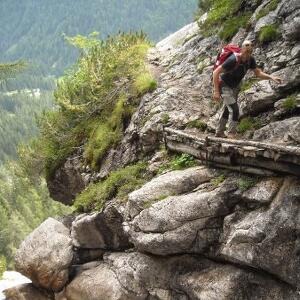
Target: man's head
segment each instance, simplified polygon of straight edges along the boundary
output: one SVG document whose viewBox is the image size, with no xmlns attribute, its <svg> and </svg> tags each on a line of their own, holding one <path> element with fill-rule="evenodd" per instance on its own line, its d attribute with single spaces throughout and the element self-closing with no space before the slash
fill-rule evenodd
<svg viewBox="0 0 300 300">
<path fill-rule="evenodd" d="M 246 56 L 250 56 L 252 54 L 253 50 L 253 45 L 251 41 L 247 40 L 245 40 L 242 44 L 242 46 L 241 53 Z"/>
</svg>

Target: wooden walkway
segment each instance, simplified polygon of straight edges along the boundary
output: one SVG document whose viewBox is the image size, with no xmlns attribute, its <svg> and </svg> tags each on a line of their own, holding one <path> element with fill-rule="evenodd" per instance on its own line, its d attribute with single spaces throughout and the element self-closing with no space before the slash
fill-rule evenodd
<svg viewBox="0 0 300 300">
<path fill-rule="evenodd" d="M 205 164 L 258 175 L 274 175 L 275 173 L 290 174 L 300 176 L 300 147 L 292 146 L 288 146 L 254 141 L 242 140 L 236 140 L 224 138 L 219 138 L 211 136 L 205 136 L 201 137 L 178 130 L 168 128 L 164 128 L 164 139 L 166 148 L 176 152 L 191 154 Z"/>
</svg>

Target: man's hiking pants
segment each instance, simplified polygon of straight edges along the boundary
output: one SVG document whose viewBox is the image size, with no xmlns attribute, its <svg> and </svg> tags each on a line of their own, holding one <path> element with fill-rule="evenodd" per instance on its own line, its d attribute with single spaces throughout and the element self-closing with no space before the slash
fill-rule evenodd
<svg viewBox="0 0 300 300">
<path fill-rule="evenodd" d="M 227 132 L 235 134 L 239 116 L 239 108 L 237 102 L 238 95 L 239 91 L 239 88 L 231 88 L 223 84 L 221 90 L 221 97 L 223 101 L 223 105 L 221 114 L 218 123 L 216 130 L 217 135 L 218 134 L 223 134 L 226 128 L 226 125 L 229 118 L 228 128 Z"/>
</svg>

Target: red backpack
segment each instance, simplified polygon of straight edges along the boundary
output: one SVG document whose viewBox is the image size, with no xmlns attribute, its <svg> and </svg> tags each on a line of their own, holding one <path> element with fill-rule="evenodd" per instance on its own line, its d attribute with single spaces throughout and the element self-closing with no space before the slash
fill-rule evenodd
<svg viewBox="0 0 300 300">
<path fill-rule="evenodd" d="M 213 69 L 213 71 L 218 67 L 223 64 L 228 57 L 233 53 L 237 53 L 236 54 L 241 52 L 241 48 L 239 46 L 232 44 L 228 44 L 223 47 L 221 51 L 218 55 L 215 63 Z M 237 59 L 238 64 L 240 56 L 238 54 Z"/>
</svg>

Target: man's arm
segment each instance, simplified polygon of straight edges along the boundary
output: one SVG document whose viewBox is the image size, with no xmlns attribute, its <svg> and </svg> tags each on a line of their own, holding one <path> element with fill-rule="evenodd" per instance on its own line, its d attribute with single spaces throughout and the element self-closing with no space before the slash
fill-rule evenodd
<svg viewBox="0 0 300 300">
<path fill-rule="evenodd" d="M 260 78 L 261 79 L 268 79 L 272 80 L 277 83 L 280 84 L 282 82 L 281 78 L 280 78 L 276 76 L 269 75 L 265 73 L 259 68 L 256 68 L 252 71 L 254 71 L 256 77 Z"/>
<path fill-rule="evenodd" d="M 224 70 L 222 66 L 220 66 L 214 70 L 213 75 L 213 80 L 214 92 L 213 99 L 216 101 L 220 101 L 220 97 L 221 97 L 220 93 L 219 78 L 220 74 L 224 72 Z"/>
</svg>

